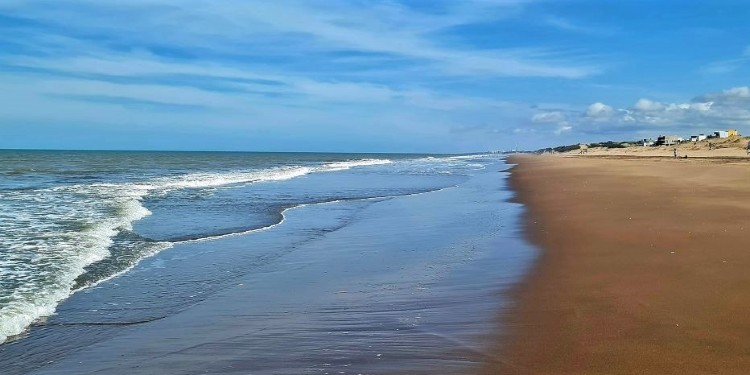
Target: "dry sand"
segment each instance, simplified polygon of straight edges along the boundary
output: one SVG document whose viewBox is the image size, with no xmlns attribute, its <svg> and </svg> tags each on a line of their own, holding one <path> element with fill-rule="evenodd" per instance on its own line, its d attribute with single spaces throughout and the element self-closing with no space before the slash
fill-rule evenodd
<svg viewBox="0 0 750 375">
<path fill-rule="evenodd" d="M 690 158 L 736 157 L 741 158 L 748 157 L 747 146 L 750 141 L 750 137 L 729 137 L 731 138 L 705 140 L 700 142 L 685 142 L 676 146 L 666 146 L 652 147 L 634 146 L 623 148 L 589 148 L 587 153 L 582 156 L 664 156 L 673 157 L 675 148 L 677 148 L 678 156 L 682 157 L 686 155 Z M 581 151 L 576 150 L 566 153 L 570 155 L 578 155 Z"/>
<path fill-rule="evenodd" d="M 511 160 L 519 164 L 512 172 L 512 182 L 519 194 L 517 198 L 528 206 L 527 227 L 532 241 L 542 249 L 542 255 L 528 281 L 517 289 L 518 305 L 502 320 L 509 328 L 510 344 L 497 348 L 498 360 L 484 368 L 487 374 L 750 374 L 750 192 L 750 162 L 727 159 L 707 159 L 631 158 L 620 160 L 614 158 L 517 156 Z M 497 341 L 507 343 L 508 336 Z"/>
<path fill-rule="evenodd" d="M 675 146 L 664 146 L 652 147 L 634 146 L 622 148 L 613 148 L 595 147 L 589 148 L 583 156 L 661 156 L 674 157 L 674 149 L 676 148 L 678 157 L 699 158 L 733 157 L 740 158 L 748 158 L 747 146 L 750 141 L 750 137 L 728 137 L 730 138 L 713 139 L 709 139 L 698 142 L 684 142 Z M 580 155 L 580 150 L 575 150 L 564 153 L 568 155 Z"/>
</svg>

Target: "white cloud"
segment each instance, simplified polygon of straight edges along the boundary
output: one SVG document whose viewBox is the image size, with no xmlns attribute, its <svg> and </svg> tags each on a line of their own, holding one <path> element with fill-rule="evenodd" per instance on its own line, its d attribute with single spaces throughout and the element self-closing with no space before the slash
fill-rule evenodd
<svg viewBox="0 0 750 375">
<path fill-rule="evenodd" d="M 567 115 L 561 111 L 550 111 L 546 112 L 535 113 L 531 118 L 531 123 L 538 124 L 553 125 L 554 127 L 546 128 L 552 133 L 556 135 L 562 135 L 560 134 L 571 132 L 573 128 L 567 118 Z"/>
<path fill-rule="evenodd" d="M 615 112 L 612 107 L 600 102 L 597 102 L 590 105 L 585 112 L 585 116 L 592 119 L 606 119 L 612 116 Z"/>
<path fill-rule="evenodd" d="M 705 112 L 710 110 L 714 103 L 709 101 L 710 102 L 701 102 L 691 103 L 689 104 L 689 108 L 696 111 Z"/>
<path fill-rule="evenodd" d="M 693 99 L 693 102 L 714 102 L 718 106 L 725 106 L 731 104 L 736 104 L 741 103 L 750 104 L 750 87 L 746 86 L 737 86 L 718 93 L 708 93 Z"/>
<path fill-rule="evenodd" d="M 744 87 L 736 87 L 726 90 L 723 91 L 723 93 L 726 97 L 743 98 L 750 98 L 750 87 L 746 86 L 742 86 Z"/>
<path fill-rule="evenodd" d="M 689 102 L 677 103 L 665 103 L 647 99 L 639 99 L 630 109 L 615 109 L 602 103 L 595 103 L 588 107 L 580 116 L 580 121 L 572 125 L 581 132 L 602 133 L 630 133 L 639 132 L 654 133 L 667 132 L 686 135 L 692 132 L 708 132 L 720 129 L 738 128 L 743 132 L 750 132 L 750 88 L 745 86 L 727 89 L 717 93 L 710 93 L 699 96 Z"/>
<path fill-rule="evenodd" d="M 561 124 L 554 132 L 557 136 L 558 135 L 569 132 L 573 129 L 573 127 L 569 125 L 565 124 Z"/>
<path fill-rule="evenodd" d="M 653 101 L 643 98 L 639 99 L 633 107 L 634 110 L 641 111 L 647 111 L 645 112 L 662 110 L 666 107 L 661 103 Z"/>
</svg>

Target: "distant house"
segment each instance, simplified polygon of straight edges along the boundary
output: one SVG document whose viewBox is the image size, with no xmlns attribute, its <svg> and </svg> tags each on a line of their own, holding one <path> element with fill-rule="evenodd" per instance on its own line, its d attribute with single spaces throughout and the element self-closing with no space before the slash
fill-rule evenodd
<svg viewBox="0 0 750 375">
<path fill-rule="evenodd" d="M 667 146 L 679 144 L 679 143 L 684 139 L 680 137 L 675 135 L 662 135 L 657 138 L 657 141 L 653 144 L 657 146 L 665 145 Z"/>
<path fill-rule="evenodd" d="M 653 146 L 656 143 L 651 139 L 642 139 L 640 143 L 642 143 L 643 147 Z"/>
<path fill-rule="evenodd" d="M 708 137 L 704 134 L 700 134 L 698 135 L 694 135 L 690 137 L 690 141 L 693 142 L 697 142 L 705 140 Z"/>
<path fill-rule="evenodd" d="M 729 137 L 729 135 L 728 131 L 715 131 L 714 133 L 714 137 L 717 138 L 725 138 Z"/>
<path fill-rule="evenodd" d="M 729 129 L 731 130 L 727 130 L 728 136 L 731 137 L 739 136 L 739 132 L 735 129 Z"/>
</svg>

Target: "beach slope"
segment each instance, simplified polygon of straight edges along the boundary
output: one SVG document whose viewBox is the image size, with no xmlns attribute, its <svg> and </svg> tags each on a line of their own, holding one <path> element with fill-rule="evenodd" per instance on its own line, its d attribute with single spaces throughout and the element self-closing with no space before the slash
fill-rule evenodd
<svg viewBox="0 0 750 375">
<path fill-rule="evenodd" d="M 521 202 L 527 205 L 527 231 L 533 242 L 542 249 L 542 254 L 528 281 L 517 288 L 518 304 L 510 315 L 501 317 L 510 329 L 510 344 L 499 346 L 497 362 L 487 365 L 486 374 L 750 374 L 750 247 L 747 240 L 750 229 L 750 163 L 724 160 L 628 159 L 518 156 L 511 159 L 519 165 L 512 171 L 512 181 Z M 499 342 L 508 342 L 506 335 Z"/>
</svg>

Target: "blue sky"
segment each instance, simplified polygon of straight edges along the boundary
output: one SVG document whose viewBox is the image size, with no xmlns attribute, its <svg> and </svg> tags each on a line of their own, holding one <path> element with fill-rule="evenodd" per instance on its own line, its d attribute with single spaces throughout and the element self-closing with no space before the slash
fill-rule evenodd
<svg viewBox="0 0 750 375">
<path fill-rule="evenodd" d="M 466 152 L 515 148 L 536 148 L 571 143 L 651 137 L 664 133 L 690 134 L 734 127 L 750 135 L 750 5 L 740 1 L 659 1 L 391 0 L 387 1 L 343 0 L 268 1 L 214 0 L 2 0 L 0 12 L 0 148 L 418 152 Z"/>
</svg>

